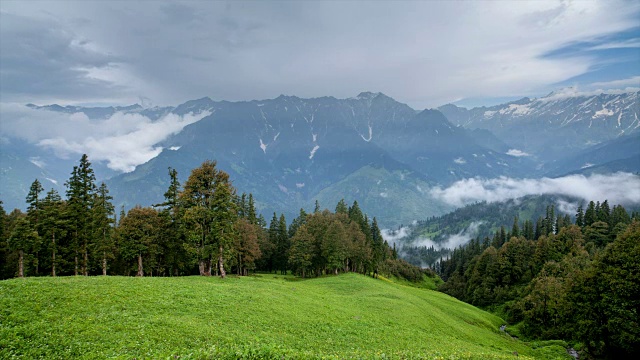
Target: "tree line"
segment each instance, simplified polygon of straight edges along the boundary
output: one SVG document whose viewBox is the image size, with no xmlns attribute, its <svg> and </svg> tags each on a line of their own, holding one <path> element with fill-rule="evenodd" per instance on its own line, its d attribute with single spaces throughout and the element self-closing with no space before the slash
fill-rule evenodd
<svg viewBox="0 0 640 360">
<path fill-rule="evenodd" d="M 640 259 L 640 216 L 636 213 L 629 214 L 620 204 L 611 209 L 606 199 L 603 203 L 591 201 L 585 209 L 580 205 L 573 220 L 568 215 L 556 215 L 553 206 L 548 206 L 545 217 L 533 222 L 520 223 L 516 217 L 510 230 L 501 227 L 492 237 L 476 238 L 465 246 L 456 249 L 436 269 L 445 282 L 439 289 L 466 302 L 504 314 L 510 323 L 517 324 L 522 335 L 533 338 L 552 339 L 570 339 L 581 343 L 589 356 L 600 358 L 632 358 L 640 353 Z"/>
<path fill-rule="evenodd" d="M 0 207 L 0 256 L 5 260 L 0 269 L 2 278 L 36 276 L 85 275 L 166 276 L 200 275 L 225 277 L 228 270 L 241 276 L 257 271 L 291 273 L 304 277 L 353 272 L 375 276 L 379 273 L 396 276 L 412 281 L 421 281 L 425 275 L 436 276 L 433 272 L 413 266 L 398 258 L 397 253 L 382 237 L 376 218 L 370 220 L 355 201 L 350 207 L 341 199 L 334 211 L 321 210 L 317 201 L 312 214 L 300 209 L 299 215 L 288 224 L 284 216 L 274 213 L 269 225 L 262 215 L 257 213 L 252 193 L 238 195 L 227 173 L 217 168 L 216 161 L 205 161 L 200 167 L 193 169 L 185 183 L 181 185 L 176 169 L 168 168 L 169 184 L 162 203 L 147 207 L 136 206 L 126 212 L 123 207 L 117 215 L 107 186 L 103 183 L 98 186 L 88 157 L 84 154 L 66 182 L 65 200 L 53 189 L 45 194 L 41 183 L 36 179 L 32 184 L 26 199 L 28 206 L 26 214 L 17 209 L 8 214 Z"/>
</svg>

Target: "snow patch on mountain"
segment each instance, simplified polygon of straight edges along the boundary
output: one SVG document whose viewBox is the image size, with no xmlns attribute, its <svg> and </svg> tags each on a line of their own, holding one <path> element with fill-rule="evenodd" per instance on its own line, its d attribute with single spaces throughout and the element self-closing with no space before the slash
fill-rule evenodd
<svg viewBox="0 0 640 360">
<path fill-rule="evenodd" d="M 314 156 L 316 152 L 320 147 L 317 145 L 315 145 L 313 149 L 310 152 L 309 160 L 313 159 Z"/>
</svg>

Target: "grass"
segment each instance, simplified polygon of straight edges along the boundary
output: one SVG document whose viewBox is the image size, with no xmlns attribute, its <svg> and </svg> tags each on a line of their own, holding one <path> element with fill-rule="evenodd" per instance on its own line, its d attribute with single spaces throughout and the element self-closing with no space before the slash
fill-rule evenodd
<svg viewBox="0 0 640 360">
<path fill-rule="evenodd" d="M 289 276 L 261 275 L 226 279 L 198 277 L 167 278 L 77 277 L 12 279 L 0 282 L 0 358 L 50 359 L 91 358 L 231 359 L 244 358 L 362 358 L 513 359 L 516 351 L 520 358 L 567 358 L 566 352 L 555 344 L 550 347 L 534 346 L 512 339 L 499 331 L 502 319 L 441 293 L 353 274 L 299 281 Z"/>
</svg>

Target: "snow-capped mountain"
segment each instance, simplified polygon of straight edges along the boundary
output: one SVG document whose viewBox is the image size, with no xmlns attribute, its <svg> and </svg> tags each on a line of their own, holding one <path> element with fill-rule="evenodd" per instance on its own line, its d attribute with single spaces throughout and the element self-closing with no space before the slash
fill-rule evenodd
<svg viewBox="0 0 640 360">
<path fill-rule="evenodd" d="M 480 128 L 489 130 L 516 149 L 538 156 L 543 162 L 551 162 L 561 156 L 574 154 L 591 146 L 639 131 L 640 123 L 638 117 L 640 112 L 639 101 L 640 91 L 621 93 L 603 93 L 596 95 L 567 94 L 566 92 L 554 93 L 535 99 L 524 98 L 517 101 L 490 107 L 480 107 L 468 109 L 449 104 L 439 108 L 452 123 L 468 129 Z"/>
</svg>

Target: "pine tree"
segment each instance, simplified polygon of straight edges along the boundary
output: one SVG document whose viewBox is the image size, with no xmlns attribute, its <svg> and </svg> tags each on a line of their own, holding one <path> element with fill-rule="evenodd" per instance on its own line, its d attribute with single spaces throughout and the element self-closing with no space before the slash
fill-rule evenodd
<svg viewBox="0 0 640 360">
<path fill-rule="evenodd" d="M 34 223 L 37 224 L 38 220 L 38 213 L 40 209 L 39 203 L 39 199 L 40 195 L 44 190 L 41 184 L 38 179 L 35 179 L 33 183 L 31 184 L 29 192 L 26 198 L 26 202 L 29 204 L 27 210 L 27 212 Z"/>
<path fill-rule="evenodd" d="M 582 202 L 578 207 L 576 215 L 576 220 L 575 225 L 579 226 L 580 227 L 584 227 L 585 225 L 585 221 L 584 217 L 585 215 L 583 209 Z"/>
<path fill-rule="evenodd" d="M 584 226 L 589 226 L 593 224 L 593 223 L 597 221 L 596 207 L 594 202 L 590 201 L 584 215 Z"/>
<path fill-rule="evenodd" d="M 335 213 L 338 214 L 348 214 L 348 208 L 344 199 L 341 199 L 336 206 Z"/>
<path fill-rule="evenodd" d="M 377 220 L 374 216 L 371 226 L 372 244 L 372 267 L 374 271 L 374 277 L 377 277 L 378 273 L 378 268 L 383 259 L 384 247 L 384 240 L 382 237 L 381 232 L 378 226 Z"/>
<path fill-rule="evenodd" d="M 322 210 L 320 210 L 320 206 L 318 200 L 315 200 L 314 213 L 318 213 Z"/>
<path fill-rule="evenodd" d="M 596 215 L 597 221 L 601 221 L 607 223 L 610 227 L 611 225 L 610 215 L 611 213 L 610 208 L 608 202 L 608 200 L 606 200 L 600 205 L 598 213 Z"/>
<path fill-rule="evenodd" d="M 93 170 L 86 154 L 83 154 L 80 160 L 80 164 L 74 167 L 72 173 L 71 177 L 65 185 L 67 186 L 67 196 L 72 224 L 74 228 L 73 240 L 75 256 L 75 274 L 78 275 L 78 255 L 83 254 L 82 274 L 87 276 L 89 263 L 88 255 L 91 235 L 90 227 L 91 211 L 95 189 L 95 176 Z"/>
<path fill-rule="evenodd" d="M 256 213 L 255 205 L 253 196 L 250 192 L 248 200 L 248 210 L 247 219 L 248 219 L 250 223 L 255 225 L 258 224 Z"/>
<path fill-rule="evenodd" d="M 51 189 L 41 203 L 42 208 L 41 213 L 40 220 L 38 224 L 38 231 L 42 238 L 42 240 L 48 244 L 48 248 L 51 255 L 51 277 L 57 276 L 58 265 L 60 258 L 58 249 L 60 240 L 66 237 L 68 230 L 67 214 L 66 203 L 62 201 L 61 197 L 55 189 Z"/>
<path fill-rule="evenodd" d="M 287 262 L 289 247 L 290 247 L 288 234 L 286 220 L 284 214 L 281 214 L 278 221 L 277 230 L 277 245 L 276 249 L 277 257 L 277 264 L 279 271 L 280 269 L 281 274 L 285 275 L 287 271 Z"/>
<path fill-rule="evenodd" d="M 38 228 L 39 214 L 41 212 L 40 199 L 39 200 L 40 195 L 44 190 L 41 184 L 37 178 L 36 178 L 32 184 L 31 184 L 29 192 L 26 198 L 26 202 L 28 203 L 27 215 L 36 230 L 36 232 Z M 39 271 L 39 253 L 37 250 L 35 253 L 35 274 L 38 275 Z"/>
<path fill-rule="evenodd" d="M 518 216 L 515 216 L 511 232 L 511 236 L 514 237 L 518 237 L 520 236 L 520 232 L 518 222 Z"/>
<path fill-rule="evenodd" d="M 115 246 L 112 234 L 113 228 L 112 226 L 114 222 L 113 217 L 115 213 L 115 208 L 111 201 L 113 197 L 109 195 L 109 191 L 103 181 L 94 195 L 94 201 L 92 207 L 92 214 L 94 237 L 95 248 L 97 257 L 102 259 L 101 263 L 102 273 L 103 277 L 107 275 L 107 260 L 112 257 Z"/>
<path fill-rule="evenodd" d="M 156 205 L 164 207 L 160 214 L 164 230 L 161 242 L 165 250 L 165 256 L 169 270 L 169 275 L 179 275 L 179 268 L 183 267 L 187 261 L 183 249 L 183 245 L 186 240 L 183 232 L 181 226 L 184 214 L 183 207 L 180 201 L 180 184 L 177 171 L 169 166 L 168 173 L 170 180 L 169 186 L 164 195 L 165 200 L 162 204 Z"/>
</svg>

